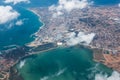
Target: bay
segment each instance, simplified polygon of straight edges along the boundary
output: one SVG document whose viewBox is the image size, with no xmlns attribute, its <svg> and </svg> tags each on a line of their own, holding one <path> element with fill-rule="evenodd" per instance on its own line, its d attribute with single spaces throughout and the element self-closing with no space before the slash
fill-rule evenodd
<svg viewBox="0 0 120 80">
<path fill-rule="evenodd" d="M 113 71 L 112 70 L 101 64 L 99 64 L 93 61 L 92 50 L 79 46 L 73 46 L 75 47 L 70 47 L 64 48 L 66 47 L 58 48 L 51 50 L 39 53 L 32 56 L 25 58 L 27 59 L 21 60 L 25 62 L 24 65 L 23 64 L 21 68 L 21 62 L 16 65 L 18 66 L 16 66 L 18 70 L 20 75 L 25 79 L 23 80 L 94 80 L 95 76 L 95 74 L 102 72 L 107 74 L 108 72 L 109 74 Z"/>
<path fill-rule="evenodd" d="M 0 50 L 4 49 L 4 47 L 12 45 L 21 45 L 21 46 L 26 44 L 27 43 L 28 43 L 34 40 L 34 37 L 31 37 L 31 35 L 38 31 L 39 27 L 43 25 L 42 24 L 39 20 L 39 17 L 30 11 L 26 9 L 19 7 L 16 8 L 17 10 L 21 15 L 17 20 L 12 21 L 9 23 L 2 25 L 0 25 L 0 26 L 2 30 L 0 32 Z M 21 25 L 16 25 L 16 22 L 20 20 L 22 20 L 23 24 Z M 12 23 L 13 25 L 13 26 L 9 28 L 9 27 Z"/>
</svg>

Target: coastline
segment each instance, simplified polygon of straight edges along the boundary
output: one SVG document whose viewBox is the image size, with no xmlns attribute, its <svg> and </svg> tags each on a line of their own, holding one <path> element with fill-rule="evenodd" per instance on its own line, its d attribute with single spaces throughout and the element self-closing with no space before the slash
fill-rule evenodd
<svg viewBox="0 0 120 80">
<path fill-rule="evenodd" d="M 45 24 L 42 20 L 40 15 L 35 11 L 31 9 L 27 9 L 37 15 L 39 18 L 39 20 L 42 24 L 43 25 L 39 27 L 38 31 L 37 31 L 32 35 L 38 36 L 37 33 L 39 30 L 45 26 Z"/>
<path fill-rule="evenodd" d="M 119 54 L 114 54 L 110 51 L 108 51 L 103 49 L 99 49 L 95 48 L 97 49 L 93 50 L 94 51 L 93 55 L 94 59 L 94 61 L 101 63 L 110 68 L 113 70 L 118 71 L 116 72 L 120 73 L 120 64 L 119 66 L 120 58 L 119 60 L 120 54 L 118 53 Z"/>
<path fill-rule="evenodd" d="M 53 26 L 53 28 L 60 29 L 58 28 L 60 24 L 59 24 L 59 21 L 56 20 L 59 19 L 59 17 L 57 19 L 54 19 L 49 16 L 52 14 L 52 12 L 47 13 L 48 11 L 46 8 L 45 9 L 44 8 L 34 8 L 30 10 L 38 16 L 39 16 L 41 21 L 43 21 L 44 25 L 41 28 L 43 28 L 43 30 L 47 30 L 45 28 L 48 28 L 49 30 L 48 31 L 54 31 L 54 30 L 51 30 L 51 27 Z M 116 50 L 116 51 L 119 51 L 119 49 L 117 49 L 118 45 L 116 41 L 114 44 L 116 44 L 114 48 L 114 45 L 112 45 L 113 47 L 109 47 L 109 45 L 111 45 L 111 44 L 108 43 L 108 42 L 106 42 L 103 44 L 103 42 L 100 41 L 101 40 L 101 37 L 104 37 L 103 35 L 99 35 L 99 34 L 103 34 L 103 33 L 105 34 L 104 32 L 100 32 L 91 28 L 85 28 L 83 27 L 83 28 L 80 28 L 81 29 L 81 32 L 83 30 L 83 32 L 90 33 L 94 32 L 97 35 L 95 36 L 97 38 L 100 36 L 100 40 L 98 39 L 99 40 L 95 39 L 91 42 L 91 44 L 93 47 L 101 48 L 105 50 L 108 50 L 108 51 L 115 51 Z M 39 44 L 40 42 L 42 43 L 42 42 L 45 42 L 43 41 L 44 40 L 46 39 L 46 36 L 44 37 L 44 35 L 43 34 L 39 33 L 39 32 L 41 29 L 38 30 L 38 31 L 34 34 L 38 37 L 36 37 L 36 40 L 32 41 L 35 42 L 37 44 L 38 43 Z M 63 38 L 66 37 L 67 35 L 64 34 L 68 34 L 68 35 L 71 35 L 69 34 L 69 31 L 67 31 L 67 29 L 69 30 L 69 28 L 66 29 L 67 32 L 66 33 L 64 33 L 65 31 L 63 30 L 64 32 L 63 33 L 61 32 L 61 34 L 65 35 L 65 36 L 62 36 Z M 45 24 L 45 21 L 50 21 L 52 19 L 53 22 L 57 21 L 55 24 L 49 23 L 48 24 Z M 52 37 L 53 38 L 55 33 L 50 32 L 51 35 L 49 35 L 49 33 L 47 34 L 47 37 L 50 37 L 51 38 Z M 112 34 L 108 31 L 106 35 L 108 35 L 108 36 L 112 36 Z M 103 9 L 104 7 L 97 7 L 99 11 L 99 9 L 101 10 L 101 9 Z M 73 29 L 73 33 L 74 31 L 79 31 L 79 28 L 77 28 L 78 30 L 76 30 L 76 27 L 75 30 L 74 30 L 74 28 L 72 28 Z M 112 8 L 109 6 L 105 9 L 105 11 L 109 9 L 109 7 Z M 118 10 L 116 9 L 117 7 L 116 6 L 113 6 L 113 10 L 115 7 L 116 11 Z M 41 41 L 39 41 L 39 38 L 44 37 Z M 103 24 L 103 28 L 100 30 L 105 29 Z M 115 22 L 112 23 L 111 25 L 114 25 Z M 65 25 L 65 27 L 69 26 L 69 24 L 68 25 Z M 84 25 L 81 24 L 78 24 L 82 26 L 84 26 Z M 43 10 L 43 12 L 40 12 L 40 10 Z M 44 15 L 43 12 L 47 12 Z M 108 20 L 112 18 L 109 18 L 109 16 L 108 16 Z M 63 15 L 63 18 L 67 16 L 65 16 Z M 45 25 L 49 26 L 49 27 L 46 27 Z M 54 40 L 54 42 L 57 41 L 58 41 L 53 39 Z M 66 22 L 65 23 L 63 22 L 63 24 L 66 24 Z M 77 27 L 79 26 L 76 23 Z M 93 7 L 93 11 L 94 11 L 94 7 Z M 105 36 L 105 40 L 106 40 L 106 36 Z M 107 45 L 104 47 L 105 44 Z M 103 13 L 104 13 L 104 10 L 103 10 Z M 73 18 L 74 18 L 74 15 L 73 15 Z M 44 17 L 47 19 L 44 19 Z M 70 21 L 73 21 L 70 19 Z M 106 24 L 109 24 L 109 23 L 106 23 Z M 37 39 L 39 42 L 37 42 Z M 92 9 L 90 8 L 90 10 Z M 97 9 L 95 8 L 95 10 Z M 97 16 L 96 18 L 98 18 Z M 110 35 L 108 35 L 109 33 Z M 53 40 L 51 39 L 51 41 Z M 63 41 L 64 39 L 62 39 Z M 77 13 L 74 13 L 77 14 Z M 95 14 L 98 15 L 98 14 Z M 115 14 L 118 15 L 118 14 Z M 85 26 L 88 27 L 88 26 Z M 87 30 L 90 29 L 90 30 Z M 56 34 L 57 37 L 57 34 Z M 98 43 L 95 43 L 98 42 Z M 78 11 L 80 11 L 78 10 Z M 51 25 L 53 25 L 51 26 Z M 58 25 L 56 26 L 56 25 Z M 58 34 L 58 35 L 60 35 Z M 58 40 L 59 41 L 59 39 Z M 108 8 L 108 9 L 107 9 Z M 102 14 L 102 13 L 101 13 Z M 106 16 L 106 15 L 105 15 Z M 61 18 L 60 18 L 61 19 Z M 64 20 L 64 19 L 63 19 Z M 61 21 L 61 20 L 60 20 Z M 46 22 L 47 23 L 47 22 Z M 95 23 L 94 23 L 95 24 Z M 64 25 L 63 25 L 64 26 Z M 71 25 L 70 25 L 71 26 Z M 57 26 L 58 26 L 58 27 Z M 61 27 L 61 26 L 60 27 Z M 91 26 L 90 26 L 91 27 Z M 50 28 L 50 29 L 49 28 Z M 98 28 L 99 29 L 99 28 Z M 107 28 L 106 28 L 107 29 Z M 72 32 L 72 31 L 71 31 Z M 109 37 L 108 37 L 109 38 Z M 61 39 L 60 39 L 61 40 Z M 36 41 L 36 42 L 35 41 Z M 34 44 L 34 43 L 33 44 Z M 117 52 L 116 53 L 117 53 Z"/>
<path fill-rule="evenodd" d="M 58 48 L 66 48 L 66 47 L 70 47 L 70 46 L 57 46 L 52 48 L 46 49 L 46 50 L 38 51 L 38 52 L 34 52 L 29 54 L 29 55 L 25 56 L 20 59 L 19 59 L 19 61 L 16 62 L 17 63 L 12 66 L 10 71 L 13 71 L 11 72 L 12 75 L 9 77 L 10 78 L 10 80 L 17 80 L 17 79 L 22 78 L 19 74 L 16 67 L 15 67 L 18 63 L 20 63 L 20 61 L 24 60 L 25 59 L 35 55 L 40 54 L 44 52 L 46 52 L 51 50 L 53 50 Z M 87 46 L 83 46 L 83 45 L 75 45 L 77 47 L 77 46 L 80 46 L 80 47 L 86 48 L 86 49 L 90 49 L 91 50 L 90 48 L 87 47 Z M 16 75 L 19 78 L 15 79 Z M 23 79 L 20 79 L 23 80 Z M 14 74 L 14 75 L 13 74 Z"/>
<path fill-rule="evenodd" d="M 25 45 L 29 47 L 36 47 L 40 45 L 38 44 L 39 45 L 34 44 L 37 43 L 34 41 L 37 41 L 38 37 L 38 33 L 41 29 L 42 28 L 46 25 L 45 24 L 42 20 L 40 15 L 35 11 L 31 9 L 27 9 L 32 12 L 39 17 L 39 22 L 43 23 L 41 24 L 43 25 L 39 27 L 39 28 L 35 33 L 31 34 L 31 38 L 33 35 L 35 39 L 31 42 L 26 44 Z"/>
<path fill-rule="evenodd" d="M 8 72 L 4 72 L 4 69 L 3 72 L 5 74 L 1 75 L 4 77 L 0 78 L 0 80 L 5 80 L 3 79 L 8 80 L 9 79 L 9 75 L 10 75 L 9 69 L 12 68 L 14 66 L 22 59 L 28 56 L 32 56 L 31 55 L 39 53 L 40 52 L 34 52 L 34 53 L 26 55 L 25 55 L 19 59 L 16 59 L 18 60 L 14 62 L 14 60 L 11 66 L 10 67 L 8 70 L 7 68 Z M 43 23 L 40 16 L 35 13 L 35 12 L 30 10 L 29 8 L 28 10 L 35 14 L 39 17 L 39 20 L 42 24 L 43 25 L 39 27 L 38 31 L 37 31 L 30 36 L 34 36 L 33 35 L 35 36 L 35 40 L 33 40 L 32 42 L 28 43 L 25 44 L 25 46 L 30 47 L 35 47 L 35 48 L 39 46 L 40 45 L 35 46 L 37 45 L 28 46 L 31 44 L 32 44 L 33 41 L 33 45 L 34 43 L 34 42 L 37 38 L 38 34 L 37 36 L 37 33 L 41 28 L 45 26 L 45 25 L 44 21 Z M 55 48 L 51 48 L 46 50 L 40 51 L 41 52 L 45 51 L 50 50 Z M 16 48 L 19 47 L 18 45 Z M 1 55 L 2 55 L 2 54 L 1 53 Z M 10 62 L 10 64 L 11 64 L 11 63 Z"/>
<path fill-rule="evenodd" d="M 114 52 L 116 50 L 113 50 L 106 48 L 103 47 L 103 48 L 98 47 L 93 45 L 93 41 L 92 44 L 91 43 L 88 47 L 93 50 L 96 49 L 102 50 L 103 51 Z M 37 36 L 35 40 L 32 42 L 30 46 L 37 46 L 42 44 L 37 44 L 40 42 L 37 42 L 37 41 L 39 34 L 38 34 L 39 30 L 45 26 L 45 22 L 44 24 L 38 31 L 38 32 L 35 33 L 36 37 Z M 31 9 L 32 12 L 36 14 L 36 15 L 40 17 L 40 22 L 41 21 L 45 21 L 41 19 L 42 18 L 38 12 L 37 13 L 37 9 L 33 9 L 35 8 Z M 94 59 L 95 61 L 99 62 L 101 62 L 96 59 Z M 108 9 L 110 6 L 107 6 Z M 104 8 L 104 6 L 101 7 Z M 106 65 L 106 66 L 110 67 L 107 65 Z M 118 6 L 113 6 L 116 7 Z M 39 10 L 38 9 L 38 11 L 39 11 Z M 119 49 L 118 48 L 118 50 L 119 50 Z M 102 53 L 101 52 L 101 54 L 102 54 Z M 103 64 L 104 64 L 104 63 L 103 62 Z"/>
<path fill-rule="evenodd" d="M 18 72 L 17 69 L 15 67 L 20 61 L 24 60 L 26 58 L 30 57 L 31 56 L 35 55 L 43 52 L 51 50 L 56 49 L 58 46 L 52 46 L 50 48 L 42 50 L 36 52 L 29 52 L 29 54 L 28 55 L 26 55 L 17 60 L 14 64 L 15 64 L 10 67 L 10 73 L 9 73 L 9 77 L 8 78 L 10 78 L 10 80 L 13 80 L 13 79 L 15 80 L 17 80 L 18 78 L 23 78 L 22 77 L 18 75 L 17 71 Z M 14 79 L 16 77 L 17 79 Z M 35 49 L 36 47 L 34 47 Z M 15 74 L 13 75 L 13 74 Z M 17 77 L 19 77 L 17 78 Z M 54 43 L 53 43 L 54 44 Z M 39 46 L 38 47 L 39 47 Z M 42 46 L 41 46 L 42 47 Z M 17 77 L 16 76 L 17 76 Z M 14 78 L 13 78 L 14 77 Z M 22 80 L 23 80 L 23 79 Z"/>
<path fill-rule="evenodd" d="M 16 66 L 16 64 L 18 64 L 21 60 L 24 60 L 26 58 L 44 52 L 58 48 L 59 46 L 53 47 L 53 48 L 46 49 L 41 51 L 38 51 L 38 52 L 31 52 L 29 55 L 25 56 L 18 60 L 13 66 L 11 66 L 11 69 L 15 69 L 11 71 L 15 71 L 15 72 L 11 72 L 17 74 L 15 76 L 17 75 L 17 77 L 23 78 L 21 76 L 17 75 L 18 74 L 16 69 L 14 67 Z M 103 50 L 99 49 L 95 47 L 91 47 L 91 46 L 80 45 L 80 46 L 83 46 L 83 47 L 87 48 L 93 51 L 93 61 L 95 61 L 95 62 L 100 62 L 101 63 L 101 61 L 98 60 L 98 58 L 97 59 L 95 59 L 94 54 L 96 54 L 96 53 L 94 53 L 94 50 L 97 50 L 97 49 L 101 51 Z M 61 46 L 61 47 L 69 47 L 69 46 Z M 11 79 L 13 77 L 13 75 L 12 76 L 10 76 Z M 101 53 L 98 53 L 98 54 L 101 54 Z M 112 69 L 112 70 L 115 70 L 115 69 Z M 14 79 L 14 80 L 17 80 L 17 79 Z M 105 65 L 106 67 L 107 65 Z M 107 67 L 110 68 L 110 67 Z M 102 63 L 104 65 L 103 63 Z M 55 44 L 55 43 L 54 43 Z M 79 45 L 79 44 L 78 45 Z M 76 45 L 77 46 L 77 45 Z M 100 57 L 100 56 L 99 56 Z"/>
<path fill-rule="evenodd" d="M 43 24 L 39 29 L 38 31 L 33 34 L 32 33 L 32 37 L 34 34 L 36 36 L 34 41 L 33 41 L 28 44 L 26 44 L 26 46 L 31 47 L 35 47 L 35 48 L 43 44 L 37 44 L 40 42 L 37 42 L 37 41 L 39 34 L 38 33 L 41 29 L 41 27 L 42 29 L 45 25 L 44 21 L 43 23 L 41 17 L 38 13 L 33 10 L 34 11 L 31 10 L 33 13 L 37 15 L 40 19 L 40 20 Z M 86 46 L 84 47 L 89 47 L 90 50 L 91 48 L 94 52 L 94 48 L 95 49 L 101 50 L 101 49 L 105 51 L 110 51 L 111 53 L 111 50 L 106 48 L 100 48 L 96 46 L 88 45 L 90 46 Z M 94 56 L 94 61 L 99 62 L 103 64 L 105 63 L 101 61 L 104 61 L 102 60 L 104 57 L 103 55 L 102 57 L 103 53 L 102 52 L 98 53 L 100 52 L 95 52 L 96 55 L 96 53 L 100 54 L 102 56 L 100 60 L 100 58 L 95 58 L 95 55 Z M 41 52 L 48 51 L 52 49 L 55 49 L 53 48 L 49 49 L 47 49 L 36 53 L 36 52 L 31 53 L 31 55 L 23 56 L 25 57 L 29 56 L 40 53 Z M 111 68 L 111 65 L 110 67 L 108 63 L 108 65 L 104 64 L 107 66 L 110 68 Z M 18 62 L 16 62 L 16 64 L 21 60 L 20 58 Z M 55 42 L 52 43 L 57 44 Z M 115 69 L 113 68 L 113 70 L 117 70 Z M 101 57 L 99 55 L 97 56 Z M 57 48 L 56 46 L 55 48 Z M 64 45 L 63 44 L 63 46 L 64 46 Z M 118 69 L 118 71 L 119 71 L 119 70 Z"/>
<path fill-rule="evenodd" d="M 116 71 L 120 72 L 120 70 L 110 66 L 109 64 L 105 64 L 102 59 L 101 61 L 100 59 L 95 57 L 96 53 L 93 54 L 93 59 L 94 61 L 99 62 L 110 68 L 114 69 L 112 70 L 118 70 Z M 89 47 L 88 45 L 89 49 L 92 49 L 94 51 L 96 49 L 103 51 L 108 51 L 109 53 L 115 51 L 110 49 L 104 48 L 100 48 L 96 46 L 89 45 Z M 36 15 L 41 16 L 34 10 L 32 10 Z M 101 52 L 100 54 L 103 55 L 105 54 Z M 35 35 L 38 36 L 38 35 L 39 34 Z M 36 46 L 35 43 L 34 46 Z M 101 57 L 104 58 L 104 56 Z M 102 7 L 103 7 L 103 6 L 102 5 Z M 116 6 L 115 5 L 115 7 L 116 7 Z M 44 26 L 45 26 L 45 25 L 44 24 Z"/>
<path fill-rule="evenodd" d="M 30 58 L 30 56 L 33 56 L 34 57 L 34 55 L 37 55 L 39 53 L 39 54 L 43 52 L 45 52 L 50 50 L 52 50 L 52 49 L 48 49 L 48 50 L 41 51 L 36 53 L 36 54 L 33 53 L 33 54 L 29 55 L 29 56 L 23 58 Z M 83 48 L 87 48 L 87 49 L 93 50 L 87 47 L 87 46 L 83 46 L 83 45 L 76 45 L 76 48 L 77 46 L 83 47 Z M 14 77 L 15 78 L 14 76 L 16 76 L 17 75 L 17 77 L 19 77 L 19 75 L 17 75 L 18 73 L 15 73 L 16 75 L 13 75 L 11 77 Z M 63 48 L 65 48 L 65 46 L 62 46 Z M 55 48 L 58 48 L 58 47 L 55 47 Z M 17 79 L 14 79 L 14 80 L 17 80 Z M 66 47 L 68 47 L 67 45 Z M 94 61 L 93 59 L 92 61 Z M 13 68 L 14 70 L 15 68 Z M 12 73 L 14 73 L 13 71 Z M 21 80 L 23 80 L 22 78 Z M 53 48 L 53 49 L 55 49 Z M 25 60 L 23 59 L 23 60 Z M 16 71 L 16 70 L 15 71 Z M 20 76 L 21 77 L 21 76 Z M 12 80 L 12 79 L 11 79 Z"/>
</svg>

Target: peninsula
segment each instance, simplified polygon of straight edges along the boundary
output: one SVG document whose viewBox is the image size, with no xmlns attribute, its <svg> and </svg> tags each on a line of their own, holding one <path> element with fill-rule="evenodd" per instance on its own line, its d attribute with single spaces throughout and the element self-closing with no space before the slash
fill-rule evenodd
<svg viewBox="0 0 120 80">
<path fill-rule="evenodd" d="M 120 21 L 120 11 L 118 6 L 99 6 L 97 7 L 90 7 L 83 9 L 77 9 L 73 10 L 70 12 L 69 13 L 65 12 L 63 13 L 66 13 L 61 16 L 53 17 L 54 11 L 51 11 L 47 8 L 32 8 L 31 11 L 38 15 L 45 25 L 36 33 L 37 39 L 34 41 L 28 46 L 35 46 L 40 45 L 44 43 L 54 42 L 54 43 L 63 45 L 72 46 L 70 45 L 81 44 L 87 46 L 88 46 L 93 49 L 94 53 L 94 57 L 95 61 L 100 62 L 109 67 L 120 72 L 119 64 L 120 62 Z"/>
<path fill-rule="evenodd" d="M 48 49 L 52 47 L 56 47 L 61 45 L 64 46 L 71 46 L 79 44 L 82 45 L 87 46 L 92 49 L 93 49 L 94 53 L 94 60 L 98 62 L 100 62 L 109 67 L 120 72 L 120 58 L 119 60 L 120 54 L 120 11 L 119 7 L 115 6 L 105 6 L 107 7 L 101 6 L 97 6 L 99 7 L 90 7 L 83 9 L 75 9 L 68 13 L 66 12 L 61 16 L 53 17 L 53 15 L 54 11 L 50 11 L 49 8 L 37 7 L 39 8 L 31 8 L 30 10 L 39 16 L 43 23 L 44 23 L 43 27 L 40 28 L 38 32 L 35 33 L 36 37 L 36 39 L 25 47 L 18 47 L 12 50 L 3 51 L 1 52 L 6 54 L 0 54 L 0 73 L 1 71 L 0 76 L 3 78 L 0 78 L 0 80 L 8 80 L 9 78 L 10 73 L 10 68 L 23 57 L 28 56 L 37 51 L 40 51 Z M 49 46 L 48 47 L 44 46 L 45 45 Z M 28 48 L 29 46 L 29 50 Z M 17 54 L 17 58 L 16 56 Z"/>
</svg>

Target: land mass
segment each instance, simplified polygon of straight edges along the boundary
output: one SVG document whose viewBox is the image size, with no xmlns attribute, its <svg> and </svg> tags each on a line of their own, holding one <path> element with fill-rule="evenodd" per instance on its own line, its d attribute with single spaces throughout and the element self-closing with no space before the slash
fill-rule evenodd
<svg viewBox="0 0 120 80">
<path fill-rule="evenodd" d="M 91 7 L 83 9 L 77 9 L 73 10 L 70 12 L 69 13 L 65 12 L 63 13 L 66 13 L 61 16 L 53 17 L 54 11 L 51 11 L 47 8 L 32 8 L 31 11 L 38 15 L 45 25 L 39 30 L 36 34 L 37 37 L 35 41 L 30 44 L 30 46 L 35 46 L 40 45 L 44 43 L 54 42 L 55 43 L 60 43 L 63 45 L 70 45 L 67 43 L 71 42 L 72 44 L 72 41 L 70 40 L 73 40 L 73 42 L 77 42 L 78 38 L 81 41 L 78 41 L 78 44 L 82 44 L 86 46 L 86 43 L 89 41 L 89 38 L 85 38 L 92 36 L 88 34 L 94 33 L 95 35 L 92 40 L 92 42 L 91 40 L 88 46 L 93 49 L 94 53 L 94 60 L 98 62 L 100 62 L 109 67 L 120 72 L 120 50 L 120 11 L 118 6 L 100 6 L 96 7 Z M 86 40 L 81 40 L 82 38 L 81 36 L 85 36 L 84 38 L 88 39 Z M 80 33 L 83 32 L 84 34 L 79 37 L 79 33 Z M 72 35 L 75 34 L 75 36 L 71 39 L 71 35 Z M 77 41 L 76 39 L 77 37 Z"/>
<path fill-rule="evenodd" d="M 66 45 L 68 45 L 67 42 L 70 38 L 69 35 L 72 35 L 70 34 L 75 33 L 77 38 L 79 32 L 83 32 L 86 34 L 94 33 L 95 35 L 94 39 L 92 41 L 89 45 L 99 48 L 111 51 L 113 51 L 113 53 L 118 53 L 120 50 L 120 30 L 120 11 L 118 7 L 114 6 L 106 6 L 104 7 L 93 7 L 82 9 L 77 9 L 72 11 L 61 16 L 59 16 L 55 18 L 52 17 L 52 14 L 55 13 L 51 11 L 47 8 L 32 8 L 31 11 L 32 11 L 38 15 L 40 16 L 40 18 L 45 25 L 36 33 L 37 38 L 36 39 L 32 44 L 36 45 L 40 45 L 44 43 L 53 42 L 61 42 Z M 83 43 L 82 41 L 81 43 Z"/>
<path fill-rule="evenodd" d="M 23 80 L 21 76 L 17 74 L 18 71 L 14 68 L 13 68 L 16 64 L 20 62 L 20 60 L 22 60 L 34 54 L 36 54 L 41 51 L 44 51 L 52 49 L 56 47 L 56 44 L 52 43 L 45 43 L 47 44 L 43 44 L 36 47 L 21 46 L 18 46 L 14 48 L 6 50 L 2 50 L 0 56 L 0 80 Z"/>
<path fill-rule="evenodd" d="M 108 6 L 102 7 L 104 6 L 100 6 L 96 7 L 90 7 L 83 9 L 76 9 L 68 13 L 66 11 L 62 16 L 54 17 L 52 16 L 54 12 L 55 11 L 51 11 L 47 8 L 31 8 L 30 10 L 32 11 L 39 16 L 41 20 L 44 24 L 36 34 L 36 39 L 28 45 L 24 47 L 18 47 L 14 49 L 5 51 L 2 51 L 0 55 L 0 80 L 13 80 L 13 79 L 9 79 L 15 74 L 10 72 L 12 71 L 17 73 L 16 70 L 12 69 L 12 65 L 13 66 L 23 58 L 32 54 L 36 53 L 36 52 L 45 50 L 53 48 L 61 45 L 66 46 L 71 46 L 71 42 L 73 46 L 73 44 L 78 44 L 82 45 L 87 46 L 92 49 L 93 49 L 94 53 L 94 60 L 98 62 L 100 62 L 111 68 L 120 72 L 120 58 L 119 60 L 120 54 L 120 13 L 119 15 L 120 11 L 119 8 L 116 6 Z M 19 79 L 18 76 L 14 77 L 14 80 L 21 80 L 23 79 L 19 76 Z M 90 37 L 91 35 L 92 37 L 92 38 Z"/>
</svg>

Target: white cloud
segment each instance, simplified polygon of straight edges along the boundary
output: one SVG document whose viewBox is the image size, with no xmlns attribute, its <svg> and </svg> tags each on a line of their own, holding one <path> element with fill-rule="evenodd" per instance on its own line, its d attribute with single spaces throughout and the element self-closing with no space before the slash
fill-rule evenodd
<svg viewBox="0 0 120 80">
<path fill-rule="evenodd" d="M 13 3 L 14 5 L 22 2 L 26 3 L 30 3 L 30 1 L 28 0 L 6 0 L 3 2 L 8 4 L 9 3 Z"/>
<path fill-rule="evenodd" d="M 74 9 L 82 9 L 88 6 L 90 3 L 88 3 L 88 0 L 59 0 L 58 5 L 53 5 L 49 7 L 49 10 L 54 11 L 56 12 L 52 15 L 54 16 L 58 16 L 63 14 L 62 10 L 63 11 L 65 11 L 69 12 L 73 10 Z"/>
<path fill-rule="evenodd" d="M 120 74 L 118 72 L 114 71 L 111 76 L 107 77 L 109 76 L 101 74 L 96 74 L 95 76 L 95 80 L 120 80 Z"/>
<path fill-rule="evenodd" d="M 17 11 L 13 10 L 14 9 L 10 6 L 0 6 L 0 24 L 3 24 L 15 19 L 17 19 L 18 15 L 19 17 L 20 15 Z"/>
<path fill-rule="evenodd" d="M 78 44 L 84 42 L 85 45 L 89 45 L 93 39 L 95 35 L 95 33 L 86 34 L 82 32 L 79 32 L 76 38 L 75 34 L 76 35 L 73 31 L 69 36 L 69 40 L 66 41 L 68 46 L 69 44 L 70 46 Z"/>
<path fill-rule="evenodd" d="M 118 7 L 120 7 L 120 3 L 119 2 Z"/>
<path fill-rule="evenodd" d="M 15 24 L 19 26 L 23 25 L 23 21 L 21 20 L 20 20 L 15 23 Z"/>
</svg>

